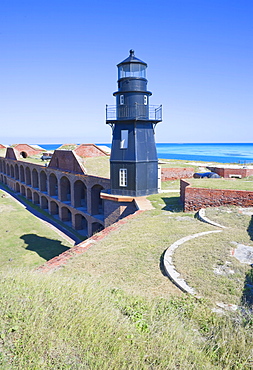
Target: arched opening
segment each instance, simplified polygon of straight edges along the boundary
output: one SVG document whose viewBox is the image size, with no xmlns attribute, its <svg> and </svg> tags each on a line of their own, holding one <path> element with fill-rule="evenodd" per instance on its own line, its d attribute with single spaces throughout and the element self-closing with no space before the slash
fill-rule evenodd
<svg viewBox="0 0 253 370">
<path fill-rule="evenodd" d="M 85 185 L 81 180 L 77 180 L 74 184 L 74 207 L 77 208 L 83 207 L 83 208 L 87 209 L 87 189 Z"/>
<path fill-rule="evenodd" d="M 37 192 L 34 192 L 33 195 L 33 203 L 35 204 L 39 204 L 40 203 L 39 198 L 39 196 Z"/>
<path fill-rule="evenodd" d="M 24 185 L 21 185 L 21 195 L 25 197 L 26 196 L 25 187 Z"/>
<path fill-rule="evenodd" d="M 6 168 L 7 172 L 7 176 L 10 176 L 10 168 L 8 162 Z"/>
<path fill-rule="evenodd" d="M 43 171 L 41 171 L 40 174 L 40 191 L 43 192 L 47 192 L 47 176 L 45 172 Z"/>
<path fill-rule="evenodd" d="M 15 179 L 18 180 L 19 180 L 19 169 L 17 163 L 15 166 Z"/>
<path fill-rule="evenodd" d="M 70 210 L 66 207 L 62 207 L 61 210 L 61 219 L 63 222 L 67 222 L 70 223 L 70 227 L 72 224 L 72 214 Z"/>
<path fill-rule="evenodd" d="M 103 214 L 103 202 L 101 198 L 100 197 L 100 193 L 103 189 L 103 187 L 102 186 L 97 184 L 98 185 L 94 185 L 91 189 L 91 201 L 92 215 Z"/>
<path fill-rule="evenodd" d="M 24 167 L 21 165 L 20 168 L 20 181 L 24 183 L 25 181 Z"/>
<path fill-rule="evenodd" d="M 3 175 L 1 173 L 0 179 L 2 183 L 3 181 Z"/>
<path fill-rule="evenodd" d="M 27 185 L 31 185 L 31 172 L 29 167 L 26 167 L 25 173 L 26 175 L 26 183 Z"/>
<path fill-rule="evenodd" d="M 49 195 L 53 197 L 57 197 L 58 195 L 58 181 L 54 173 L 51 173 L 49 177 Z"/>
<path fill-rule="evenodd" d="M 104 229 L 104 226 L 97 222 L 93 222 L 95 223 L 92 223 L 92 234 L 98 233 L 100 231 Z"/>
<path fill-rule="evenodd" d="M 10 167 L 10 175 L 13 179 L 14 177 L 14 167 L 12 164 Z"/>
<path fill-rule="evenodd" d="M 30 188 L 27 188 L 27 196 L 26 196 L 28 200 L 32 200 L 32 192 Z"/>
<path fill-rule="evenodd" d="M 0 163 L 0 172 L 3 172 L 3 164 L 1 160 Z"/>
<path fill-rule="evenodd" d="M 50 204 L 50 214 L 54 216 L 59 215 L 59 207 L 57 203 L 53 201 L 51 201 Z"/>
<path fill-rule="evenodd" d="M 3 181 L 4 184 L 7 184 L 7 180 L 6 176 L 4 176 Z"/>
<path fill-rule="evenodd" d="M 24 151 L 22 151 L 21 150 L 20 155 L 22 158 L 27 158 L 28 154 Z"/>
<path fill-rule="evenodd" d="M 48 210 L 48 199 L 44 196 L 42 196 L 41 199 L 41 208 L 47 210 Z"/>
<path fill-rule="evenodd" d="M 79 231 L 81 234 L 86 235 L 87 235 L 88 231 L 87 229 L 88 227 L 87 221 L 84 216 L 83 216 L 80 214 L 76 214 L 75 217 L 75 229 Z"/>
<path fill-rule="evenodd" d="M 37 184 L 39 183 L 38 180 L 38 173 L 36 169 L 33 169 L 32 174 L 32 184 L 33 188 L 34 188 L 38 189 L 39 185 Z"/>
<path fill-rule="evenodd" d="M 60 200 L 63 202 L 71 202 L 71 190 L 70 183 L 69 179 L 65 176 L 63 176 L 60 180 L 60 186 L 61 192 L 60 190 L 61 198 Z"/>
<path fill-rule="evenodd" d="M 15 191 L 18 193 L 20 193 L 20 185 L 17 181 L 16 186 L 16 187 Z"/>
<path fill-rule="evenodd" d="M 6 174 L 6 164 L 4 160 L 3 165 L 3 173 Z"/>
</svg>

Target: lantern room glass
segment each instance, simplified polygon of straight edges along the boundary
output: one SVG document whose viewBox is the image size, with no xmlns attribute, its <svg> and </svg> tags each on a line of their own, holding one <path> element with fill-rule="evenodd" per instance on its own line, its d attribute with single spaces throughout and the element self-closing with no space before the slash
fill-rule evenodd
<svg viewBox="0 0 253 370">
<path fill-rule="evenodd" d="M 127 64 L 124 64 L 118 67 L 118 79 L 130 77 L 141 78 L 146 78 L 146 70 L 147 66 L 139 63 L 131 63 Z"/>
</svg>

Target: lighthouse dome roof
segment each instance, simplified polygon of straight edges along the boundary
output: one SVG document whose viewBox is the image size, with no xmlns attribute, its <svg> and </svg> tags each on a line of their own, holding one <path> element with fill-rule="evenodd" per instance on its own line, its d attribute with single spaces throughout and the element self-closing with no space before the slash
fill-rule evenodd
<svg viewBox="0 0 253 370">
<path fill-rule="evenodd" d="M 144 62 L 136 57 L 135 58 L 134 52 L 135 51 L 131 49 L 130 52 L 130 54 L 128 58 L 127 58 L 117 65 L 117 67 L 118 67 L 124 64 L 135 63 L 143 64 L 143 65 L 147 66 L 147 63 Z"/>
</svg>

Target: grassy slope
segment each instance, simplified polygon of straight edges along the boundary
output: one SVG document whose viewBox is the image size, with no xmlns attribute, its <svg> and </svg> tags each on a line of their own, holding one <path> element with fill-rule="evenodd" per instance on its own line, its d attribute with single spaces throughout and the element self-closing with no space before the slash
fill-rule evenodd
<svg viewBox="0 0 253 370">
<path fill-rule="evenodd" d="M 100 156 L 102 157 L 84 158 L 83 159 L 83 164 L 89 175 L 105 177 L 105 178 L 109 178 L 110 174 L 110 160 L 109 156 Z"/>
<path fill-rule="evenodd" d="M 253 181 L 248 179 L 228 179 L 218 178 L 208 179 L 202 178 L 204 179 L 189 179 L 191 186 L 196 187 L 210 188 L 217 189 L 225 189 L 238 190 L 242 190 L 253 191 Z"/>
<path fill-rule="evenodd" d="M 0 240 L 1 246 L 0 263 L 0 267 L 7 266 L 17 267 L 20 266 L 27 266 L 31 267 L 42 264 L 44 261 L 49 259 L 69 248 L 71 246 L 54 231 L 47 227 L 38 219 L 28 212 L 8 195 L 1 191 L 0 192 Z"/>
<path fill-rule="evenodd" d="M 220 317 L 211 312 L 205 301 L 196 301 L 190 297 L 181 294 L 163 274 L 160 268 L 160 260 L 165 249 L 173 242 L 187 234 L 216 229 L 193 218 L 193 214 L 184 214 L 178 202 L 177 194 L 165 193 L 151 196 L 155 209 L 141 214 L 113 232 L 82 256 L 75 257 L 63 268 L 50 275 L 29 272 L 37 262 L 31 259 L 21 271 L 2 264 L 0 274 L 0 302 L 0 364 L 3 369 L 172 369 L 250 369 L 253 346 L 251 321 L 237 313 L 234 319 L 229 316 Z M 16 213 L 12 218 L 24 223 L 21 227 L 30 227 L 25 233 L 35 233 L 34 218 L 27 222 L 26 216 Z M 5 249 L 6 238 L 2 238 L 1 249 L 9 251 L 14 245 L 18 254 L 23 245 L 16 244 L 20 237 L 16 237 Z M 32 241 L 31 246 L 38 253 L 36 241 Z M 7 226 L 17 227 L 17 221 L 12 225 L 10 220 Z M 34 251 L 21 250 L 33 256 Z M 0 197 L 1 205 L 8 200 Z M 52 239 L 46 230 L 46 237 Z M 186 266 L 191 262 L 186 258 Z"/>
</svg>

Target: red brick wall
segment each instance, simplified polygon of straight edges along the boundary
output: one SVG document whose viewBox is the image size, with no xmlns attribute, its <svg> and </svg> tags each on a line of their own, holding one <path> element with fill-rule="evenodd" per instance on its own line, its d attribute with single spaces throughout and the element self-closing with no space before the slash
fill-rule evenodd
<svg viewBox="0 0 253 370">
<path fill-rule="evenodd" d="M 194 168 L 189 167 L 187 168 L 161 168 L 161 181 L 165 181 L 178 179 L 185 178 L 192 178 L 195 171 L 194 172 Z"/>
<path fill-rule="evenodd" d="M 134 201 L 130 202 L 124 202 L 120 201 L 120 202 L 104 199 L 104 221 L 105 227 L 107 227 L 121 219 L 128 216 L 129 215 L 135 213 L 137 210 L 136 206 Z"/>
<path fill-rule="evenodd" d="M 253 169 L 245 168 L 228 168 L 206 167 L 210 170 L 216 173 L 222 177 L 227 178 L 231 177 L 231 175 L 240 175 L 242 178 L 253 175 Z"/>
<path fill-rule="evenodd" d="M 30 145 L 26 144 L 18 144 L 14 146 L 15 150 L 17 150 L 19 153 L 24 152 L 28 155 L 26 156 L 31 156 L 42 152 L 43 150 L 44 152 L 44 149 L 42 150 L 37 149 L 37 150 L 31 147 Z"/>
<path fill-rule="evenodd" d="M 204 207 L 216 207 L 224 205 L 232 205 L 244 207 L 253 207 L 253 191 L 233 190 L 211 189 L 201 188 L 197 188 L 191 187 L 187 181 L 181 180 L 180 185 L 180 198 L 184 205 L 184 211 L 196 211 Z"/>
<path fill-rule="evenodd" d="M 0 144 L 0 149 L 2 149 L 6 148 L 4 145 Z"/>
<path fill-rule="evenodd" d="M 11 159 L 15 160 L 20 159 L 19 152 L 13 148 L 7 148 L 5 158 L 10 159 Z"/>
<path fill-rule="evenodd" d="M 75 173 L 84 174 L 85 170 L 81 163 L 79 163 L 78 159 L 73 151 L 67 150 L 55 150 L 52 158 L 50 162 L 49 163 L 48 167 L 51 168 L 59 169 L 63 171 Z"/>
<path fill-rule="evenodd" d="M 107 155 L 103 150 L 99 148 L 94 144 L 82 144 L 78 146 L 74 151 L 76 154 L 82 157 L 92 157 L 103 156 Z"/>
</svg>

